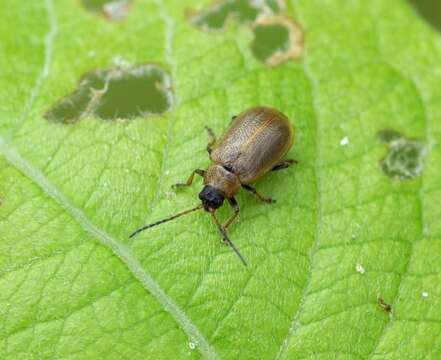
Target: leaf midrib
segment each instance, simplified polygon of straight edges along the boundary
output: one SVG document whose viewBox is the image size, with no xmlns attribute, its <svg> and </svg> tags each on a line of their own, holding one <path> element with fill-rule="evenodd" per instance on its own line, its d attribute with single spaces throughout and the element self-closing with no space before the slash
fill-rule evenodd
<svg viewBox="0 0 441 360">
<path fill-rule="evenodd" d="M 185 313 L 166 293 L 152 277 L 144 269 L 139 261 L 123 243 L 118 241 L 101 229 L 95 226 L 87 217 L 84 212 L 72 205 L 66 196 L 61 192 L 37 169 L 30 164 L 0 136 L 0 152 L 10 164 L 42 189 L 44 193 L 55 201 L 71 216 L 74 221 L 78 223 L 83 230 L 90 234 L 95 238 L 104 246 L 112 251 L 121 261 L 149 293 L 153 295 L 162 306 L 175 320 L 187 334 L 192 339 L 198 343 L 198 347 L 203 355 L 208 358 L 217 359 L 218 355 L 196 326 Z"/>
</svg>

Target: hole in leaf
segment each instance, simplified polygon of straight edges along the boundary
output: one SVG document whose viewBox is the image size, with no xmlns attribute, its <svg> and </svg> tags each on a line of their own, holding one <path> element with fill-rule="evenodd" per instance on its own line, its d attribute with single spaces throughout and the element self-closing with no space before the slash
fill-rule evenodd
<svg viewBox="0 0 441 360">
<path fill-rule="evenodd" d="M 378 139 L 388 146 L 388 152 L 384 158 L 380 162 L 380 167 L 385 174 L 391 178 L 401 180 L 414 178 L 420 175 L 423 169 L 423 159 L 426 153 L 426 148 L 421 142 L 413 139 L 408 139 L 394 130 L 383 130 L 378 133 Z"/>
<path fill-rule="evenodd" d="M 284 7 L 283 1 L 279 0 L 224 0 L 213 5 L 195 14 L 191 15 L 191 23 L 205 31 L 214 30 L 222 30 L 229 19 L 233 19 L 242 24 L 251 23 L 255 21 L 259 16 L 264 15 L 268 16 L 282 11 Z"/>
<path fill-rule="evenodd" d="M 257 21 L 253 29 L 254 33 L 254 39 L 251 45 L 251 49 L 255 57 L 261 61 L 273 66 L 277 65 L 291 59 L 295 59 L 301 56 L 303 52 L 303 33 L 302 29 L 287 18 L 282 16 L 270 18 L 263 18 Z"/>
<path fill-rule="evenodd" d="M 281 15 L 285 8 L 285 2 L 282 0 L 226 0 L 216 3 L 196 13 L 190 14 L 190 20 L 193 25 L 198 27 L 205 31 L 210 31 L 223 30 L 228 20 L 235 20 L 241 24 L 252 25 L 252 29 L 254 34 L 254 39 L 251 45 L 251 50 L 255 57 L 261 61 L 269 65 L 274 66 L 278 65 L 290 59 L 295 59 L 301 56 L 304 51 L 303 36 L 303 31 L 300 26 L 292 22 L 288 17 Z"/>
<path fill-rule="evenodd" d="M 120 21 L 126 18 L 129 12 L 132 0 L 82 0 L 83 6 L 88 10 L 96 13 L 100 13 L 108 19 L 112 21 Z"/>
<path fill-rule="evenodd" d="M 440 31 L 441 29 L 441 1 L 437 0 L 409 0 L 411 4 L 415 7 L 419 14 L 430 24 Z"/>
<path fill-rule="evenodd" d="M 254 34 L 255 38 L 251 46 L 252 51 L 257 58 L 262 61 L 266 61 L 274 52 L 279 51 L 287 51 L 289 44 L 289 33 L 287 28 L 281 25 L 273 24 L 275 25 L 257 25 L 254 29 Z"/>
<path fill-rule="evenodd" d="M 144 117 L 150 114 L 160 114 L 170 109 L 173 101 L 170 76 L 162 69 L 156 65 L 146 64 L 140 66 L 123 68 L 119 67 L 108 70 L 97 70 L 84 75 L 75 91 L 54 105 L 44 116 L 49 120 L 55 122 L 72 123 L 86 116 L 96 116 L 105 120 L 124 119 L 132 119 L 138 117 Z"/>
</svg>

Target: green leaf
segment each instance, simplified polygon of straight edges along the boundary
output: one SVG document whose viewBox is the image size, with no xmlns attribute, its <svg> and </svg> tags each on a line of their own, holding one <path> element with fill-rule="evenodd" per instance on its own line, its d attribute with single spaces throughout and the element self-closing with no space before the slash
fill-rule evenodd
<svg viewBox="0 0 441 360">
<path fill-rule="evenodd" d="M 185 359 L 189 358 L 266 359 L 441 359 L 440 337 L 441 329 L 441 145 L 441 38 L 402 0 L 302 0 L 287 2 L 284 14 L 304 27 L 306 51 L 302 59 L 271 67 L 254 58 L 250 45 L 254 39 L 251 25 L 228 21 L 224 31 L 205 32 L 191 24 L 186 15 L 190 9 L 204 9 L 197 1 L 133 1 L 126 18 L 117 23 L 83 7 L 81 1 L 57 0 L 22 2 L 3 0 L 2 7 L 0 81 L 0 359 Z M 263 205 L 245 192 L 238 196 L 242 215 L 229 234 L 251 266 L 245 269 L 232 251 L 223 245 L 207 214 L 200 212 L 143 233 L 130 241 L 127 236 L 136 228 L 198 203 L 199 181 L 190 189 L 175 193 L 169 186 L 185 179 L 195 167 L 207 167 L 205 124 L 220 134 L 233 116 L 256 104 L 274 106 L 289 116 L 296 129 L 296 144 L 288 155 L 300 162 L 295 167 L 268 175 L 257 184 L 258 190 L 279 200 L 275 205 Z M 122 61 L 134 65 L 154 62 L 172 76 L 174 105 L 167 113 L 119 121 L 87 116 L 72 124 L 47 121 L 43 115 L 62 98 L 74 92 L 83 74 L 99 69 L 108 69 Z M 390 149 L 376 134 L 385 130 L 423 146 L 412 166 L 422 166 L 409 180 L 389 177 L 380 168 Z M 378 302 L 380 297 L 392 308 L 388 314 Z M 225 207 L 219 215 L 226 218 L 230 210 Z"/>
</svg>

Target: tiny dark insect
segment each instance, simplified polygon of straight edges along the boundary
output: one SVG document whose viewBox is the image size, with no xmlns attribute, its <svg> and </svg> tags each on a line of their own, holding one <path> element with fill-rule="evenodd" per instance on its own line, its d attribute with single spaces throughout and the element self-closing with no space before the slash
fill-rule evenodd
<svg viewBox="0 0 441 360">
<path fill-rule="evenodd" d="M 204 180 L 204 186 L 199 195 L 202 204 L 164 219 L 140 228 L 130 235 L 131 238 L 144 230 L 174 219 L 202 208 L 209 212 L 222 237 L 225 244 L 229 245 L 238 256 L 244 265 L 248 265 L 245 260 L 227 235 L 227 228 L 231 225 L 238 215 L 240 210 L 235 196 L 241 187 L 252 193 L 260 200 L 266 203 L 272 203 L 276 200 L 262 196 L 251 184 L 259 179 L 268 172 L 287 168 L 297 161 L 294 160 L 282 160 L 293 144 L 294 131 L 288 118 L 277 110 L 267 107 L 254 107 L 233 118 L 228 128 L 217 143 L 213 131 L 207 127 L 210 140 L 207 146 L 207 150 L 213 163 L 205 170 L 198 169 L 194 170 L 186 182 L 175 184 L 174 187 L 185 187 L 191 185 L 195 174 L 202 176 Z M 220 224 L 215 214 L 216 210 L 223 204 L 225 197 L 234 211 L 232 215 L 224 224 Z"/>
<path fill-rule="evenodd" d="M 383 298 L 380 297 L 378 300 L 379 305 L 383 308 L 385 312 L 390 313 L 391 313 L 392 309 L 391 305 L 385 302 Z"/>
</svg>

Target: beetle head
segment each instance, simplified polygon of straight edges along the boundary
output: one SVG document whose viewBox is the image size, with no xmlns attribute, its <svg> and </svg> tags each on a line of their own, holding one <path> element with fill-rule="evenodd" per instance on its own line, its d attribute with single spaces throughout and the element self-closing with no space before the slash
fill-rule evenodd
<svg viewBox="0 0 441 360">
<path fill-rule="evenodd" d="M 225 197 L 224 196 L 222 192 L 212 186 L 208 185 L 207 184 L 199 194 L 199 197 L 202 202 L 203 206 L 206 211 L 210 211 L 218 209 L 223 203 Z"/>
</svg>

